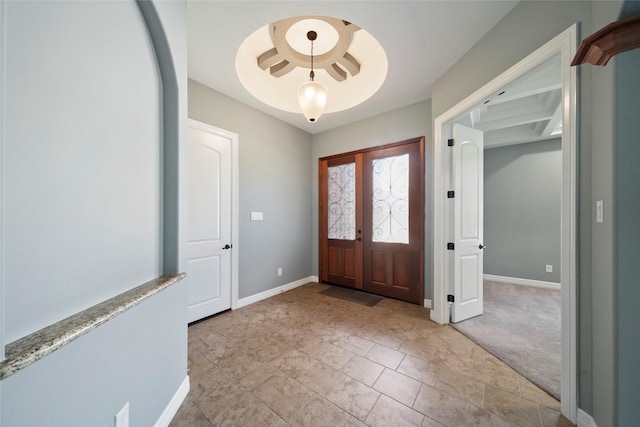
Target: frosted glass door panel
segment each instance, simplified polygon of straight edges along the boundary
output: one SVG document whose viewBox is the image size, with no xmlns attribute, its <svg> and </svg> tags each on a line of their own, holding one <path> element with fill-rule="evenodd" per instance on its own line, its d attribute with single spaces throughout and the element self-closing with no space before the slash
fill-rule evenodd
<svg viewBox="0 0 640 427">
<path fill-rule="evenodd" d="M 409 154 L 402 155 L 383 158 L 373 160 L 372 169 L 373 186 L 372 199 L 373 224 L 372 242 L 399 243 L 409 244 Z"/>
<path fill-rule="evenodd" d="M 336 166 L 328 167 L 328 239 L 355 240 L 356 216 L 356 170 L 355 163 L 349 163 Z"/>
</svg>

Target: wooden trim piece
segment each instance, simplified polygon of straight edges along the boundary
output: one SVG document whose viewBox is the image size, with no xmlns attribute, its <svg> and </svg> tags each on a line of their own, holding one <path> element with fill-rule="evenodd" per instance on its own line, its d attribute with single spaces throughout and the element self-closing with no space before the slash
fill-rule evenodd
<svg viewBox="0 0 640 427">
<path fill-rule="evenodd" d="M 421 139 L 424 139 L 424 136 L 421 136 L 397 142 L 382 145 L 374 146 L 348 152 L 332 155 L 320 158 L 319 160 L 325 160 L 340 159 L 344 157 L 353 156 L 357 154 L 363 154 L 368 152 L 375 151 L 383 149 L 392 148 L 398 146 L 410 144 L 417 142 Z"/>
<path fill-rule="evenodd" d="M 606 26 L 584 39 L 581 44 L 570 66 L 574 66 L 586 63 L 604 66 L 607 64 L 611 57 L 617 54 L 640 47 L 640 14 L 629 18 L 617 21 Z"/>
</svg>

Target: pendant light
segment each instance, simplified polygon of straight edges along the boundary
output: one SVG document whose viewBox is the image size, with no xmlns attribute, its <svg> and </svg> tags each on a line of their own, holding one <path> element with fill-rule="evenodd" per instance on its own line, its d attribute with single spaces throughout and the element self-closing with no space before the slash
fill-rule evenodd
<svg viewBox="0 0 640 427">
<path fill-rule="evenodd" d="M 298 99 L 302 112 L 309 122 L 315 122 L 321 115 L 325 107 L 327 99 L 327 88 L 322 84 L 314 81 L 315 74 L 313 68 L 313 41 L 317 38 L 317 34 L 314 30 L 307 33 L 307 37 L 311 42 L 311 62 L 310 81 L 301 84 L 297 89 Z"/>
</svg>

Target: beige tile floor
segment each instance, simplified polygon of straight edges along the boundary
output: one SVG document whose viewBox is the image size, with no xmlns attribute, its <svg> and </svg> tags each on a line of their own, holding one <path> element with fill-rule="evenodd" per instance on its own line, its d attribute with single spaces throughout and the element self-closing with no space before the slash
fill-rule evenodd
<svg viewBox="0 0 640 427">
<path fill-rule="evenodd" d="M 327 285 L 311 283 L 235 311 L 224 313 L 189 327 L 189 371 L 191 391 L 172 422 L 171 427 L 230 426 L 311 426 L 315 427 L 380 426 L 571 426 L 559 412 L 559 403 L 506 365 L 449 326 L 438 325 L 430 321 L 428 309 L 386 298 L 372 308 L 319 294 Z"/>
</svg>

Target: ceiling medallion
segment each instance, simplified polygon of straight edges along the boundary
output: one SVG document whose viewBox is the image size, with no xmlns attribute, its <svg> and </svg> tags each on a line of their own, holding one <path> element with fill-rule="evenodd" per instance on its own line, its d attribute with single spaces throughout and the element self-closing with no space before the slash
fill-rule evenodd
<svg viewBox="0 0 640 427">
<path fill-rule="evenodd" d="M 287 34 L 294 25 L 309 18 L 303 17 L 294 17 L 278 21 L 270 25 L 270 34 L 274 47 L 258 57 L 258 66 L 264 70 L 268 68 L 271 75 L 279 78 L 297 67 L 309 68 L 311 57 L 298 51 L 289 44 Z M 361 29 L 346 21 L 329 17 L 315 17 L 314 19 L 325 22 L 338 34 L 338 39 L 330 50 L 320 55 L 316 55 L 314 59 L 316 69 L 322 68 L 334 79 L 339 82 L 347 80 L 347 72 L 353 76 L 358 74 L 360 70 L 360 63 L 348 52 L 354 33 Z M 318 30 L 312 30 L 317 36 Z"/>
<path fill-rule="evenodd" d="M 301 113 L 297 90 L 302 81 L 308 80 L 311 67 L 308 32 L 316 32 L 316 37 L 313 41 L 313 64 L 315 81 L 325 85 L 329 94 L 324 110 L 324 114 L 345 110 L 363 102 L 375 94 L 385 81 L 388 67 L 386 54 L 378 41 L 364 29 L 343 19 L 320 16 L 301 16 L 282 19 L 264 26 L 248 36 L 240 46 L 236 55 L 236 72 L 241 83 L 254 97 L 271 106 L 288 112 Z"/>
</svg>

